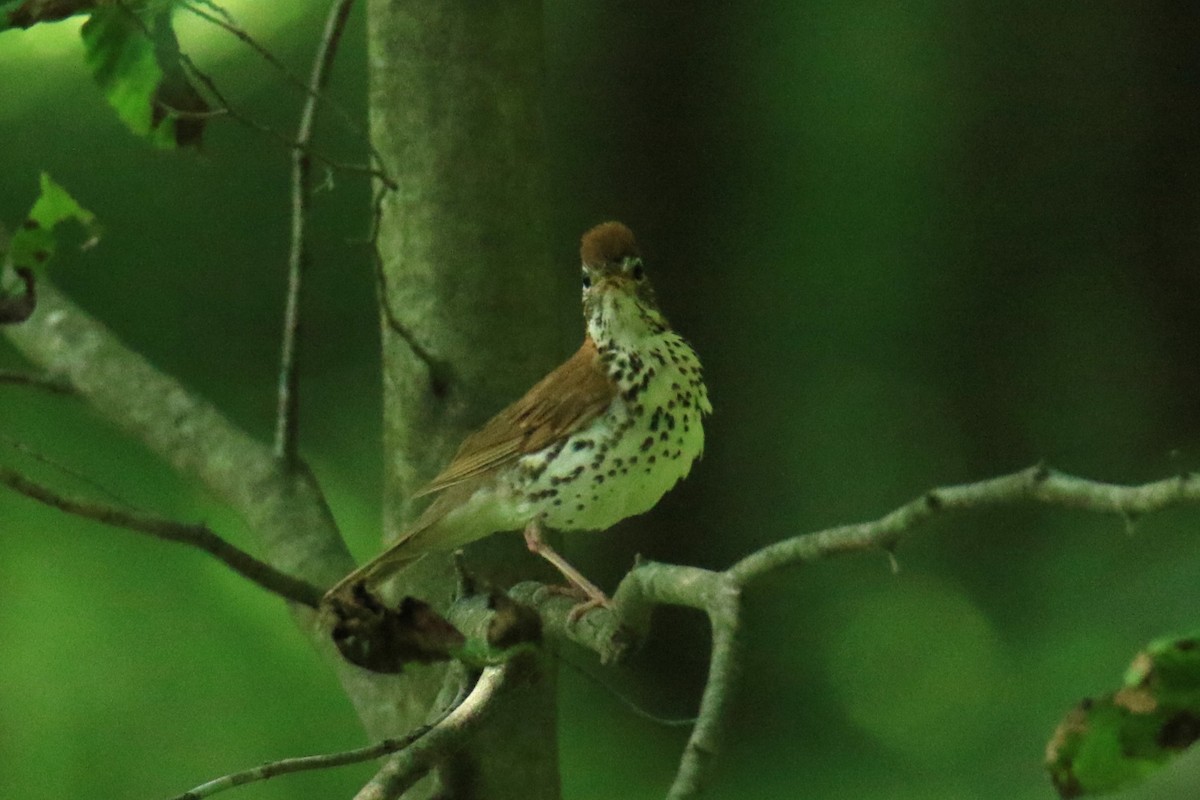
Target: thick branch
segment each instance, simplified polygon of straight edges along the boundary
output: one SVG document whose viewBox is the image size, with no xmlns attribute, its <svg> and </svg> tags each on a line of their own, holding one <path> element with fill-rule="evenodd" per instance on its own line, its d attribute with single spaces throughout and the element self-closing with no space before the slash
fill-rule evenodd
<svg viewBox="0 0 1200 800">
<path fill-rule="evenodd" d="M 61 376 L 103 416 L 153 450 L 184 477 L 200 483 L 243 516 L 259 539 L 265 560 L 276 569 L 319 586 L 328 586 L 354 566 L 317 484 L 307 469 L 282 470 L 270 449 L 230 423 L 220 412 L 124 346 L 110 331 L 63 296 L 47 281 L 42 281 L 38 310 L 25 323 L 0 329 L 31 362 L 50 373 Z M 340 678 L 371 735 L 379 739 L 405 729 L 397 723 L 397 701 L 390 682 L 356 669 L 338 658 L 315 614 L 298 613 L 297 621 L 329 657 L 337 660 Z M 12 285 L 11 273 L 2 279 Z"/>
<path fill-rule="evenodd" d="M 244 577 L 263 588 L 288 600 L 313 608 L 318 607 L 323 592 L 315 586 L 285 574 L 225 541 L 205 525 L 185 523 L 139 512 L 65 496 L 6 467 L 0 467 L 0 483 L 32 499 L 70 514 L 146 534 L 164 540 L 191 545 L 210 554 Z"/>
<path fill-rule="evenodd" d="M 110 331 L 63 296 L 49 281 L 42 281 L 38 311 L 25 323 L 1 330 L 30 361 L 65 380 L 100 413 L 157 453 L 181 474 L 198 481 L 245 516 L 263 540 L 269 561 L 277 568 L 319 585 L 329 584 L 352 564 L 321 494 L 309 473 L 286 474 L 278 469 L 269 449 L 230 423 L 214 407 L 194 395 L 119 342 Z"/>
</svg>

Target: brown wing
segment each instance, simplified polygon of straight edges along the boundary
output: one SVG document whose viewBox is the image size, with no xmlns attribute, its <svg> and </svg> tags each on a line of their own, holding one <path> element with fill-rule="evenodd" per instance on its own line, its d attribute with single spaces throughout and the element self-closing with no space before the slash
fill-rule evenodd
<svg viewBox="0 0 1200 800">
<path fill-rule="evenodd" d="M 450 464 L 415 496 L 433 493 L 475 477 L 526 454 L 534 452 L 570 435 L 600 415 L 612 401 L 618 391 L 601 366 L 597 349 L 590 337 L 586 337 L 580 349 L 569 359 L 536 384 L 521 398 L 498 414 L 480 429 L 466 438 Z"/>
</svg>

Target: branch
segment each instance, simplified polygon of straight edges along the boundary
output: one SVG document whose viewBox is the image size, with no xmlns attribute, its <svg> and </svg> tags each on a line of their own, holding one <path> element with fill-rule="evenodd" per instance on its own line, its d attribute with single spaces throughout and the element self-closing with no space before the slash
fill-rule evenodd
<svg viewBox="0 0 1200 800">
<path fill-rule="evenodd" d="M 134 505 L 98 481 L 72 467 L 52 458 L 20 441 L 7 436 L 0 435 L 0 441 L 22 455 L 48 467 L 64 476 L 83 484 L 104 495 L 117 504 L 128 509 L 135 509 Z"/>
<path fill-rule="evenodd" d="M 233 106 L 219 89 L 214 79 L 204 71 L 187 54 L 179 53 L 179 62 L 192 78 L 200 82 L 210 94 L 217 107 L 205 113 L 212 116 L 226 115 L 247 128 L 263 135 L 290 149 L 297 145 L 294 140 L 271 127 L 256 120 Z M 390 189 L 398 188 L 396 182 L 382 169 L 368 165 L 349 163 L 341 161 L 310 147 L 306 150 L 311 158 L 322 163 L 332 170 L 373 178 Z M 175 114 L 174 110 L 160 103 L 167 110 Z"/>
<path fill-rule="evenodd" d="M 225 790 L 249 783 L 265 780 L 280 775 L 304 771 L 334 768 L 376 759 L 405 749 L 442 724 L 471 697 L 465 699 L 460 695 L 436 720 L 418 728 L 401 737 L 388 738 L 374 744 L 352 750 L 327 754 L 292 758 L 262 764 L 256 767 L 208 781 L 170 800 L 201 800 Z"/>
<path fill-rule="evenodd" d="M 319 585 L 329 584 L 353 565 L 314 478 L 306 471 L 290 474 L 280 471 L 269 449 L 232 424 L 219 411 L 123 345 L 108 329 L 64 297 L 49 281 L 42 280 L 38 310 L 23 324 L 0 329 L 26 358 L 49 373 L 62 376 L 96 410 L 159 455 L 181 475 L 196 480 L 243 515 L 261 539 L 268 561 L 276 568 Z"/>
<path fill-rule="evenodd" d="M 8 468 L 0 466 L 0 483 L 30 498 L 61 511 L 116 527 L 121 527 L 168 541 L 190 545 L 208 553 L 257 585 L 288 600 L 313 608 L 318 606 L 323 592 L 313 585 L 285 574 L 225 541 L 205 525 L 184 523 L 149 514 L 67 497 Z"/>
<path fill-rule="evenodd" d="M 844 553 L 878 548 L 891 549 L 905 535 L 940 512 L 975 510 L 1030 502 L 1097 513 L 1116 514 L 1128 521 L 1145 514 L 1175 506 L 1200 501 L 1200 478 L 1191 473 L 1135 486 L 1110 484 L 1072 476 L 1039 465 L 1008 475 L 967 484 L 937 488 L 872 522 L 838 527 L 784 540 L 749 555 L 730 568 L 729 573 L 742 585 L 776 569 Z"/>
<path fill-rule="evenodd" d="M 175 56 L 179 65 L 190 77 L 204 86 L 211 96 L 205 100 L 211 106 L 218 106 L 203 112 L 191 112 L 177 109 L 159 100 L 154 101 L 161 109 L 184 118 L 203 119 L 226 115 L 247 127 L 276 140 L 291 149 L 296 146 L 295 142 L 272 128 L 255 120 L 233 107 L 217 86 L 214 79 L 200 68 L 190 56 L 178 51 Z M 345 163 L 310 149 L 308 153 L 310 157 L 321 162 L 331 169 L 364 175 L 378 180 L 390 189 L 397 189 L 397 184 L 383 169 L 365 165 Z M 139 15 L 126 5 L 129 0 L 115 0 L 117 6 L 123 9 L 129 18 L 151 40 L 155 39 L 154 34 Z M 234 28 L 240 33 L 239 38 L 250 39 L 249 35 L 232 25 L 189 6 L 190 11 L 232 32 Z M 308 89 L 306 85 L 287 70 L 277 58 L 271 55 L 270 62 L 278 66 L 289 80 Z M 362 131 L 339 106 L 338 111 L 352 130 L 361 135 Z M 372 142 L 367 139 L 367 148 L 378 163 L 383 164 Z M 228 13 L 214 3 L 205 2 L 210 6 L 227 17 Z M 254 41 L 255 49 L 265 53 L 266 49 Z"/>
<path fill-rule="evenodd" d="M 355 796 L 354 800 L 392 800 L 405 792 L 442 760 L 462 747 L 466 740 L 478 730 L 495 709 L 498 700 L 514 681 L 514 672 L 520 669 L 521 659 L 513 659 L 502 664 L 484 669 L 470 695 L 424 735 L 382 767 Z"/>
<path fill-rule="evenodd" d="M 299 397 L 298 390 L 297 349 L 299 344 L 300 306 L 303 274 L 308 262 L 306 231 L 311 173 L 311 160 L 308 150 L 314 131 L 318 99 L 327 83 L 348 16 L 355 0 L 333 0 L 315 57 L 308 86 L 309 92 L 303 108 L 296 138 L 292 148 L 291 194 L 292 198 L 291 241 L 288 264 L 288 284 L 279 379 L 275 455 L 290 468 L 297 458 Z M 219 19 L 211 18 L 218 24 L 223 24 Z"/>
<path fill-rule="evenodd" d="M 718 571 L 651 562 L 639 562 L 624 578 L 613 596 L 614 609 L 593 609 L 574 624 L 568 622 L 573 600 L 546 592 L 543 585 L 532 582 L 518 584 L 510 592 L 514 599 L 534 607 L 543 618 L 544 629 L 549 636 L 571 640 L 599 653 L 603 661 L 618 657 L 647 630 L 652 609 L 658 605 L 677 605 L 702 610 L 711 618 L 712 644 L 709 672 L 694 727 L 667 798 L 685 800 L 701 795 L 708 768 L 717 752 L 729 709 L 739 660 L 740 594 L 749 583 L 773 571 L 837 555 L 875 549 L 891 553 L 899 541 L 940 512 L 967 511 L 1029 503 L 1118 515 L 1128 523 L 1142 515 L 1185 504 L 1200 504 L 1200 476 L 1189 473 L 1140 485 L 1115 485 L 1072 476 L 1039 465 L 1015 473 L 973 483 L 937 488 L 873 521 L 831 528 L 786 539 L 753 552 L 726 570 Z"/>
<path fill-rule="evenodd" d="M 155 101 L 162 109 L 171 113 L 196 118 L 207 118 L 219 116 L 227 116 L 248 128 L 272 139 L 290 149 L 296 147 L 296 142 L 273 128 L 258 121 L 234 107 L 220 90 L 215 81 L 208 73 L 201 69 L 189 55 L 180 51 L 177 55 L 178 62 L 190 78 L 204 86 L 210 97 L 206 99 L 213 108 L 205 112 L 184 112 L 160 101 Z M 308 155 L 333 170 L 374 178 L 390 189 L 398 188 L 395 180 L 382 169 L 368 165 L 347 163 L 333 158 L 319 151 L 307 148 Z M 141 19 L 130 11 L 130 16 L 148 36 L 154 36 Z M 374 146 L 368 141 L 368 150 L 374 154 Z M 118 0 L 119 5 L 125 0 Z"/>
<path fill-rule="evenodd" d="M 55 376 L 48 374 L 35 374 L 6 370 L 0 370 L 0 384 L 8 384 L 25 386 L 39 389 L 58 394 L 72 394 L 73 390 L 69 383 Z"/>
<path fill-rule="evenodd" d="M 270 448 L 232 424 L 218 410 L 127 348 L 116 336 L 43 279 L 37 311 L 26 321 L 0 330 L 33 365 L 66 379 L 99 415 L 144 444 L 183 477 L 201 485 L 240 514 L 256 536 L 258 549 L 275 569 L 320 586 L 329 586 L 354 566 L 315 478 L 306 468 L 282 471 Z M 339 678 L 371 737 L 379 740 L 407 728 L 394 697 L 394 680 L 364 672 L 338 658 L 318 616 L 302 606 L 292 605 L 295 622 L 337 666 Z M 14 284 L 17 276 L 0 272 L 0 287 Z"/>
<path fill-rule="evenodd" d="M 183 6 L 185 10 L 224 30 L 252 49 L 279 72 L 287 82 L 296 87 L 312 100 L 334 110 L 347 128 L 363 139 L 373 160 L 378 164 L 382 164 L 382 158 L 360 123 L 353 118 L 343 106 L 333 101 L 323 93 L 324 84 L 316 87 L 311 80 L 307 82 L 295 75 L 282 60 L 235 22 L 231 15 L 223 8 L 214 3 L 207 3 L 216 13 L 205 12 L 195 4 L 185 2 Z M 344 165 L 340 168 L 362 171 L 375 176 L 390 189 L 397 188 L 394 180 L 381 169 L 377 171 L 360 165 Z M 327 27 L 325 33 L 326 37 L 329 32 Z M 335 12 L 331 12 L 330 21 Z"/>
<path fill-rule="evenodd" d="M 375 217 L 371 237 L 373 260 L 375 264 L 377 297 L 379 307 L 389 328 L 406 343 L 415 356 L 424 364 L 428 370 L 431 390 L 436 397 L 444 397 L 450 388 L 452 368 L 448 362 L 435 356 L 395 314 L 389 302 L 386 279 L 383 267 L 383 261 L 377 244 L 378 223 L 381 214 L 383 194 L 381 190 L 376 196 L 375 209 Z"/>
</svg>

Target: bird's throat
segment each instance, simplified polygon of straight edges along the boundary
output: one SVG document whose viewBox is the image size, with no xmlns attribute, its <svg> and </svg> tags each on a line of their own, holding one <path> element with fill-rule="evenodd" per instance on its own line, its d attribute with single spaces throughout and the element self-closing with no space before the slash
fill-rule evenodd
<svg viewBox="0 0 1200 800">
<path fill-rule="evenodd" d="M 588 334 L 602 350 L 606 347 L 627 351 L 635 351 L 643 348 L 652 340 L 670 330 L 668 323 L 658 309 L 643 302 L 631 294 L 617 290 L 612 290 L 591 298 L 585 306 Z"/>
</svg>

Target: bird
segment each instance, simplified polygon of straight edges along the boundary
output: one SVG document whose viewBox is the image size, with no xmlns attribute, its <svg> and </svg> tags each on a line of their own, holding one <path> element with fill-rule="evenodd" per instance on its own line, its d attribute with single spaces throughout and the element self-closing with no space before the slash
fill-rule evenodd
<svg viewBox="0 0 1200 800">
<path fill-rule="evenodd" d="M 704 449 L 704 420 L 712 411 L 698 356 L 686 340 L 673 330 L 660 310 L 635 237 L 627 225 L 612 221 L 594 226 L 582 235 L 580 250 L 584 340 L 573 355 L 464 440 L 449 464 L 415 495 L 435 495 L 433 502 L 387 549 L 340 580 L 325 596 L 332 599 L 357 585 L 378 582 L 432 551 L 450 551 L 497 532 L 523 530 L 527 547 L 553 564 L 586 599 L 577 610 L 610 603 L 604 593 L 557 553 L 544 539 L 543 531 L 605 530 L 623 519 L 649 511 L 679 480 L 687 476 Z"/>
</svg>

